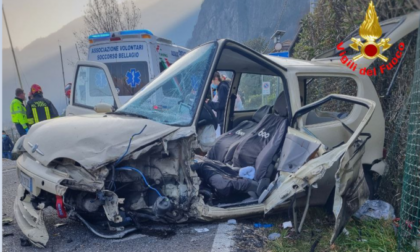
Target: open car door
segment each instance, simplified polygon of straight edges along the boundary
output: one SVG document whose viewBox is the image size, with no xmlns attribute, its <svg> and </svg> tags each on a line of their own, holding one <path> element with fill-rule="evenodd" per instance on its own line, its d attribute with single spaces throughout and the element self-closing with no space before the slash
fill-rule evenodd
<svg viewBox="0 0 420 252">
<path fill-rule="evenodd" d="M 308 198 L 307 205 L 309 202 L 312 188 L 319 188 L 313 190 L 325 190 L 317 193 L 330 194 L 325 188 L 325 184 L 335 180 L 335 190 L 333 211 L 336 219 L 333 236 L 332 234 L 331 243 L 337 238 L 350 218 L 364 203 L 368 199 L 369 191 L 364 175 L 361 162 L 364 151 L 364 147 L 371 135 L 361 132 L 372 117 L 376 104 L 372 101 L 357 97 L 342 95 L 330 95 L 318 101 L 305 106 L 295 113 L 284 144 L 279 164 L 277 168 L 278 174 L 275 181 L 270 185 L 265 197 L 259 201 L 264 203 L 265 213 L 282 204 L 293 201 L 306 192 Z M 310 135 L 305 131 L 304 120 L 305 115 L 332 100 L 347 102 L 366 108 L 366 113 L 354 131 L 343 124 L 349 132 L 347 140 L 339 145 L 328 150 L 322 144 L 322 140 Z M 295 166 L 299 161 L 300 157 L 302 165 Z M 324 180 L 330 175 L 329 181 Z M 295 139 L 289 142 L 288 139 Z"/>
<path fill-rule="evenodd" d="M 419 28 L 420 18 L 420 11 L 416 11 L 406 15 L 386 20 L 379 22 L 382 29 L 382 36 L 376 41 L 379 41 L 383 38 L 388 38 L 390 39 L 389 43 L 393 46 L 398 46 L 397 42 L 412 32 Z M 345 55 L 350 59 L 351 59 L 361 52 L 353 50 L 350 46 L 353 42 L 352 42 L 351 38 L 361 39 L 361 42 L 365 42 L 365 39 L 360 37 L 359 32 L 359 28 L 350 33 L 343 41 L 343 47 L 346 53 Z M 335 63 L 341 64 L 340 60 L 342 56 L 338 55 L 342 52 L 335 47 L 331 49 L 312 59 L 312 61 L 330 62 Z M 357 60 L 358 69 L 359 68 L 369 67 L 376 59 L 368 59 L 363 57 Z"/>
<path fill-rule="evenodd" d="M 78 115 L 95 113 L 95 107 L 100 106 L 107 106 L 115 110 L 121 106 L 120 100 L 112 78 L 108 68 L 104 63 L 91 61 L 79 61 L 77 64 L 75 79 L 71 92 L 70 103 L 66 110 L 66 115 Z"/>
</svg>

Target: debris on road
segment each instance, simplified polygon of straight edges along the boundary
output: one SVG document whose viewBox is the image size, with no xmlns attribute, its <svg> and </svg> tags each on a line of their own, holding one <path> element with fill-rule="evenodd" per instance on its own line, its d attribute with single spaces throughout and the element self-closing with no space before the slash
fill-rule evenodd
<svg viewBox="0 0 420 252">
<path fill-rule="evenodd" d="M 13 221 L 13 219 L 9 218 L 3 218 L 2 221 L 3 226 L 11 224 Z"/>
<path fill-rule="evenodd" d="M 20 238 L 22 248 L 23 247 L 27 247 L 32 245 L 30 241 L 29 240 L 29 239 L 24 238 Z"/>
<path fill-rule="evenodd" d="M 237 225 L 237 221 L 234 219 L 229 219 L 227 223 L 229 225 Z"/>
<path fill-rule="evenodd" d="M 342 232 L 344 233 L 342 234 L 346 234 L 344 235 L 349 236 L 350 233 L 349 232 L 345 227 Z"/>
<path fill-rule="evenodd" d="M 56 228 L 67 225 L 67 223 L 58 223 L 53 226 Z"/>
<path fill-rule="evenodd" d="M 252 225 L 238 223 L 238 227 L 236 227 L 234 233 L 235 247 L 237 247 L 238 251 L 248 252 L 249 251 L 261 251 L 264 246 L 265 241 L 267 240 L 266 231 L 267 230 L 254 228 Z"/>
<path fill-rule="evenodd" d="M 254 226 L 256 228 L 269 228 L 273 227 L 273 224 L 267 224 L 255 223 Z"/>
<path fill-rule="evenodd" d="M 359 219 L 365 220 L 369 218 L 380 219 L 391 220 L 395 218 L 395 214 L 394 209 L 392 205 L 386 202 L 379 200 L 367 200 L 365 204 L 354 214 L 355 217 Z"/>
<path fill-rule="evenodd" d="M 205 228 L 196 228 L 195 231 L 199 233 L 202 233 L 209 232 L 209 229 Z"/>
<path fill-rule="evenodd" d="M 272 241 L 277 239 L 281 237 L 281 234 L 279 233 L 271 233 L 268 237 L 269 240 L 273 240 Z"/>
<path fill-rule="evenodd" d="M 67 243 L 69 243 L 73 242 L 73 241 L 70 237 L 67 241 Z"/>
<path fill-rule="evenodd" d="M 284 222 L 282 226 L 283 226 L 283 229 L 290 228 L 294 227 L 293 226 L 291 221 L 286 221 L 288 222 Z"/>
</svg>

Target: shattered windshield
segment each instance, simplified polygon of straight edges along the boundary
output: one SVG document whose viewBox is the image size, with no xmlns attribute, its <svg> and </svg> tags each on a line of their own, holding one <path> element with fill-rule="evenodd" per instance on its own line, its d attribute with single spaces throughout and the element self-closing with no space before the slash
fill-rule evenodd
<svg viewBox="0 0 420 252">
<path fill-rule="evenodd" d="M 147 118 L 160 123 L 171 125 L 190 125 L 193 119 L 208 75 L 217 47 L 217 43 L 212 43 L 200 47 L 184 56 L 176 62 L 151 83 L 147 85 L 123 106 L 114 113 L 129 114 Z"/>
</svg>

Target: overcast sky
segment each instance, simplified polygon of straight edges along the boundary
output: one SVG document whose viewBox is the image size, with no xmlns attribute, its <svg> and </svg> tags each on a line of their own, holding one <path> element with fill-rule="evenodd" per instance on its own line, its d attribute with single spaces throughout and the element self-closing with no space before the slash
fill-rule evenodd
<svg viewBox="0 0 420 252">
<path fill-rule="evenodd" d="M 21 49 L 33 41 L 38 38 L 45 37 L 61 28 L 68 23 L 84 14 L 84 8 L 89 0 L 3 0 L 3 4 L 12 39 L 14 46 Z M 3 18 L 3 48 L 8 48 L 10 46 Z M 145 8 L 157 0 L 140 0 L 141 4 L 142 5 L 138 7 Z M 117 0 L 120 3 L 125 1 L 123 0 Z"/>
</svg>

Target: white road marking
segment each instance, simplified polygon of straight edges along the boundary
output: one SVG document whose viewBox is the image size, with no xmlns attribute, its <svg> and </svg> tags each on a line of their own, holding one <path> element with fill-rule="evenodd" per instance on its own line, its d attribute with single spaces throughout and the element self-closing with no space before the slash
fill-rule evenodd
<svg viewBox="0 0 420 252">
<path fill-rule="evenodd" d="M 234 244 L 233 237 L 233 233 L 236 227 L 236 225 L 228 225 L 227 222 L 219 223 L 216 233 L 212 247 L 212 248 L 211 252 L 227 252 L 231 251 L 231 248 Z"/>
</svg>

